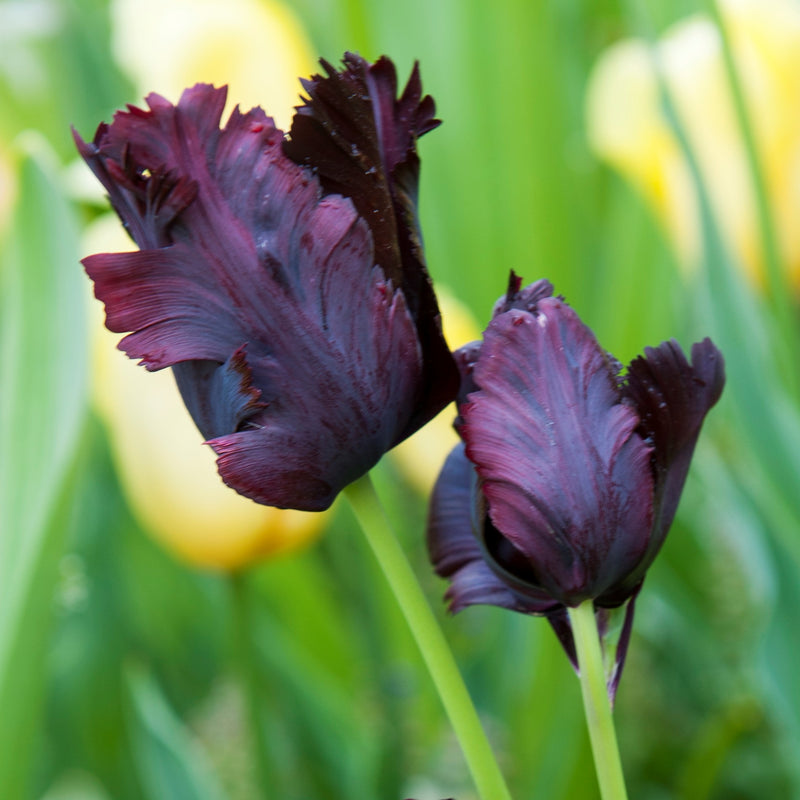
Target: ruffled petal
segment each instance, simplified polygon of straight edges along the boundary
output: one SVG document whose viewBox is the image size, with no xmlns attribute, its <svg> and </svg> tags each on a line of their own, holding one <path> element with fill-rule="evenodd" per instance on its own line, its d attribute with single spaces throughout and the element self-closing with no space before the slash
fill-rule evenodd
<svg viewBox="0 0 800 800">
<path fill-rule="evenodd" d="M 431 96 L 423 96 L 418 66 L 414 66 L 406 87 L 398 99 L 396 71 L 393 62 L 384 56 L 372 65 L 356 54 L 346 53 L 342 72 L 322 60 L 327 77 L 317 75 L 302 83 L 309 97 L 297 111 L 283 151 L 295 162 L 315 169 L 325 193 L 338 193 L 352 199 L 360 216 L 369 224 L 375 245 L 375 259 L 389 280 L 404 291 L 411 315 L 416 323 L 424 360 L 421 398 L 403 439 L 434 416 L 452 397 L 458 385 L 458 374 L 442 334 L 439 311 L 425 263 L 417 211 L 420 162 L 416 150 L 417 138 L 439 125 Z"/>
<path fill-rule="evenodd" d="M 656 348 L 647 348 L 644 355 L 633 360 L 628 369 L 623 392 L 636 409 L 641 421 L 639 431 L 653 446 L 653 467 L 655 475 L 655 513 L 653 534 L 642 562 L 637 570 L 630 575 L 623 592 L 640 581 L 659 549 L 673 521 L 697 439 L 706 415 L 719 399 L 725 382 L 724 360 L 720 352 L 708 338 L 692 346 L 692 364 L 688 363 L 680 346 L 673 340 L 663 343 Z"/>
<path fill-rule="evenodd" d="M 423 259 L 416 213 L 419 160 L 416 153 L 416 139 L 440 123 L 434 119 L 434 102 L 428 95 L 421 101 L 421 82 L 416 65 L 401 99 L 396 99 L 397 79 L 393 63 L 384 57 L 372 65 L 355 54 L 347 53 L 344 59 L 345 70 L 339 72 L 325 60 L 321 62 L 328 77 L 317 75 L 302 83 L 309 97 L 297 110 L 284 149 L 287 155 L 297 163 L 313 168 L 319 176 L 324 191 L 352 198 L 360 214 L 370 225 L 375 243 L 376 259 L 389 279 L 401 286 L 410 288 L 409 281 L 420 281 L 419 266 Z M 409 294 L 416 297 L 420 294 L 415 287 Z"/>
<path fill-rule="evenodd" d="M 413 327 L 401 293 L 392 294 L 386 283 L 375 286 L 370 296 L 352 292 L 348 299 L 359 307 L 359 315 L 349 315 L 362 321 L 339 340 L 331 356 L 318 350 L 324 345 L 309 338 L 308 348 L 295 341 L 289 351 L 260 362 L 250 361 L 255 382 L 264 387 L 265 410 L 248 419 L 244 429 L 208 441 L 219 457 L 218 466 L 224 481 L 241 493 L 263 504 L 307 510 L 324 510 L 342 489 L 370 469 L 391 446 L 408 413 L 408 397 L 412 395 L 420 374 L 420 357 Z"/>
<path fill-rule="evenodd" d="M 650 466 L 650 448 L 635 431 L 640 421 L 633 409 L 621 403 L 615 370 L 590 331 L 560 298 L 537 298 L 534 313 L 514 308 L 497 316 L 488 327 L 473 379 L 480 388 L 461 409 L 461 432 L 469 459 L 476 465 L 493 524 L 528 560 L 537 584 L 563 605 L 575 606 L 587 598 L 600 598 L 635 568 L 646 549 L 652 520 L 653 481 Z"/>
<path fill-rule="evenodd" d="M 403 293 L 376 267 L 371 230 L 346 197 L 324 195 L 315 176 L 283 155 L 281 134 L 259 108 L 244 114 L 235 109 L 225 129 L 218 127 L 226 92 L 200 84 L 185 92 L 176 107 L 154 94 L 148 98 L 149 111 L 133 108 L 117 114 L 111 126 L 101 126 L 91 145 L 78 140 L 80 150 L 104 185 L 141 252 L 93 256 L 84 261 L 98 297 L 105 302 L 109 328 L 131 332 L 120 346 L 152 370 L 174 365 L 179 386 L 198 427 L 219 453 L 222 475 L 235 489 L 266 504 L 309 510 L 324 509 L 342 486 L 367 470 L 405 434 L 419 402 L 423 361 L 417 332 Z M 310 471 L 304 483 L 297 480 L 298 465 Z M 290 442 L 294 450 L 290 458 L 280 449 Z M 265 490 L 255 487 L 259 475 L 265 479 Z"/>
<path fill-rule="evenodd" d="M 534 313 L 540 301 L 553 295 L 553 286 L 547 279 L 540 279 L 522 289 L 522 278 L 512 270 L 509 276 L 509 281 L 506 293 L 495 304 L 492 315 L 493 318 L 504 312 L 516 309 L 527 311 Z"/>
</svg>

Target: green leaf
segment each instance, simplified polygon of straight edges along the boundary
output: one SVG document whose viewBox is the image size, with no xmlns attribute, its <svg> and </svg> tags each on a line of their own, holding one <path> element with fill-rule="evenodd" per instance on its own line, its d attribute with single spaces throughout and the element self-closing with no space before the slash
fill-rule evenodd
<svg viewBox="0 0 800 800">
<path fill-rule="evenodd" d="M 55 584 L 71 502 L 71 486 L 86 406 L 86 340 L 84 326 L 84 279 L 78 263 L 77 228 L 71 210 L 54 179 L 46 148 L 37 140 L 29 137 L 24 144 L 29 153 L 20 163 L 18 200 L 10 234 L 4 245 L 0 281 L 0 526 L 0 706 L 4 710 L 0 724 L 0 785 L 8 797 L 24 797 L 41 700 Z"/>
<path fill-rule="evenodd" d="M 103 789 L 100 783 L 91 775 L 76 771 L 61 776 L 48 790 L 41 800 L 112 800 Z"/>
<path fill-rule="evenodd" d="M 657 54 L 653 49 L 652 56 L 664 113 L 674 133 L 688 165 L 700 209 L 704 267 L 698 287 L 698 313 L 704 335 L 711 334 L 725 356 L 727 383 L 722 406 L 732 408 L 737 424 L 736 438 L 744 442 L 752 457 L 753 481 L 761 492 L 762 505 L 771 519 L 772 534 L 784 545 L 800 567 L 800 542 L 793 532 L 800 519 L 796 510 L 796 498 L 800 483 L 800 412 L 792 401 L 792 379 L 782 364 L 786 332 L 753 289 L 746 284 L 741 269 L 724 241 L 698 161 L 672 97 L 664 80 Z M 785 522 L 793 517 L 795 524 L 787 528 Z"/>
<path fill-rule="evenodd" d="M 203 761 L 203 754 L 183 724 L 171 709 L 153 678 L 142 666 L 130 665 L 125 671 L 125 680 L 131 701 L 130 737 L 134 756 L 139 768 L 139 778 L 148 798 L 179 798 L 183 800 L 221 800 L 223 794 L 212 774 Z"/>
</svg>

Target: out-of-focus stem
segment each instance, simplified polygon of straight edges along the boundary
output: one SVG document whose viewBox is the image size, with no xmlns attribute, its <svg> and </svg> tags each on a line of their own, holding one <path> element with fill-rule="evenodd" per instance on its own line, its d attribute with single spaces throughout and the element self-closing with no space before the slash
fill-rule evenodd
<svg viewBox="0 0 800 800">
<path fill-rule="evenodd" d="M 268 798 L 271 794 L 270 788 L 273 784 L 274 777 L 262 715 L 263 698 L 260 689 L 259 671 L 256 661 L 256 650 L 253 640 L 254 631 L 246 574 L 240 571 L 232 574 L 230 580 L 233 605 L 234 643 L 233 641 L 235 666 L 240 682 L 245 704 L 259 797 Z"/>
<path fill-rule="evenodd" d="M 438 693 L 449 717 L 480 796 L 484 800 L 510 800 L 509 792 L 449 646 L 408 561 L 388 522 L 368 474 L 350 485 L 345 491 L 366 538 L 375 555 L 416 641 Z"/>
</svg>

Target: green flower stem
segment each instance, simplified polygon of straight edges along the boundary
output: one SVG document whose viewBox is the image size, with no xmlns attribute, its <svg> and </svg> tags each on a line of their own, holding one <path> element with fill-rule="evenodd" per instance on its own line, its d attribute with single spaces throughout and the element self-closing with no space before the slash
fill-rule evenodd
<svg viewBox="0 0 800 800">
<path fill-rule="evenodd" d="M 568 608 L 576 648 L 584 707 L 602 800 L 627 800 L 627 794 L 615 732 L 610 701 L 607 692 L 606 681 L 599 636 L 592 599 L 589 599 L 576 608 Z"/>
<path fill-rule="evenodd" d="M 250 743 L 259 797 L 268 797 L 274 782 L 274 775 L 262 716 L 263 696 L 260 690 L 259 670 L 256 660 L 256 650 L 253 639 L 254 631 L 246 573 L 238 571 L 229 576 L 233 606 L 234 646 L 234 664 L 240 683 L 244 699 L 250 736 Z"/>
<path fill-rule="evenodd" d="M 411 567 L 399 543 L 393 534 L 370 478 L 368 474 L 344 489 L 366 538 L 391 588 L 415 639 L 458 739 L 479 794 L 482 800 L 510 800 L 510 795 L 451 651 Z"/>
</svg>

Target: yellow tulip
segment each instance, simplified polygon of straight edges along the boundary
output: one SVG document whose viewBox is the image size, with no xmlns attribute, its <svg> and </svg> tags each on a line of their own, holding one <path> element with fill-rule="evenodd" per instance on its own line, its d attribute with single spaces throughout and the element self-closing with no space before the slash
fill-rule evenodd
<svg viewBox="0 0 800 800">
<path fill-rule="evenodd" d="M 317 535 L 328 515 L 277 509 L 259 505 L 228 488 L 218 476 L 213 452 L 202 444 L 202 439 L 182 401 L 170 369 L 150 374 L 115 348 L 120 336 L 107 332 L 102 323 L 102 307 L 95 302 L 96 319 L 93 328 L 93 398 L 99 414 L 107 428 L 112 455 L 126 499 L 143 526 L 174 555 L 195 566 L 224 570 L 237 568 L 268 556 L 274 556 L 299 548 Z M 86 252 L 119 251 L 127 246 L 117 217 L 108 215 L 95 222 L 86 233 Z"/>
<path fill-rule="evenodd" d="M 271 0 L 114 0 L 112 7 L 113 50 L 116 58 L 134 80 L 141 95 L 154 91 L 176 102 L 182 90 L 199 82 L 229 86 L 228 107 L 239 104 L 244 111 L 259 105 L 284 129 L 288 126 L 301 89 L 297 76 L 311 75 L 317 66 L 307 37 L 297 18 L 285 6 Z"/>
<path fill-rule="evenodd" d="M 111 449 L 123 489 L 140 522 L 176 556 L 196 566 L 227 570 L 301 547 L 319 533 L 328 516 L 260 506 L 225 486 L 217 474 L 214 455 L 203 442 L 181 399 L 170 370 L 148 374 L 114 347 L 119 338 L 103 329 L 99 304 L 94 347 L 94 395 L 96 407 L 107 427 Z M 301 88 L 297 77 L 313 72 L 315 65 L 308 40 L 295 17 L 276 1 L 252 0 L 115 0 L 112 7 L 113 44 L 116 57 L 133 79 L 141 96 L 153 90 L 176 101 L 183 89 L 198 82 L 229 85 L 228 107 L 238 104 L 247 109 L 260 104 L 283 128 L 288 126 Z M 132 248 L 116 218 L 109 215 L 87 230 L 86 252 L 113 252 Z"/>
<path fill-rule="evenodd" d="M 691 267 L 699 257 L 701 245 L 700 217 L 689 169 L 660 106 L 652 56 L 658 62 L 697 160 L 725 241 L 755 283 L 761 283 L 764 273 L 763 254 L 752 181 L 724 64 L 720 32 L 706 15 L 696 15 L 673 26 L 657 43 L 653 54 L 645 41 L 634 39 L 615 44 L 601 56 L 590 78 L 587 93 L 587 123 L 590 143 L 597 154 L 619 170 L 650 202 L 675 245 L 682 262 Z M 720 13 L 726 28 L 754 134 L 782 257 L 794 286 L 800 290 L 800 237 L 796 220 L 800 217 L 800 116 L 796 99 L 800 96 L 800 6 L 792 0 L 719 0 Z"/>
<path fill-rule="evenodd" d="M 448 454 L 460 440 L 452 426 L 457 413 L 455 403 L 451 403 L 425 426 L 391 451 L 391 456 L 412 485 L 424 496 L 429 495 Z M 444 336 L 452 350 L 480 338 L 481 332 L 469 309 L 447 291 L 437 286 L 437 296 L 442 315 Z"/>
<path fill-rule="evenodd" d="M 16 194 L 16 176 L 13 169 L 10 158 L 3 147 L 0 145 L 0 233 L 4 232 L 6 224 L 10 217 Z"/>
</svg>

